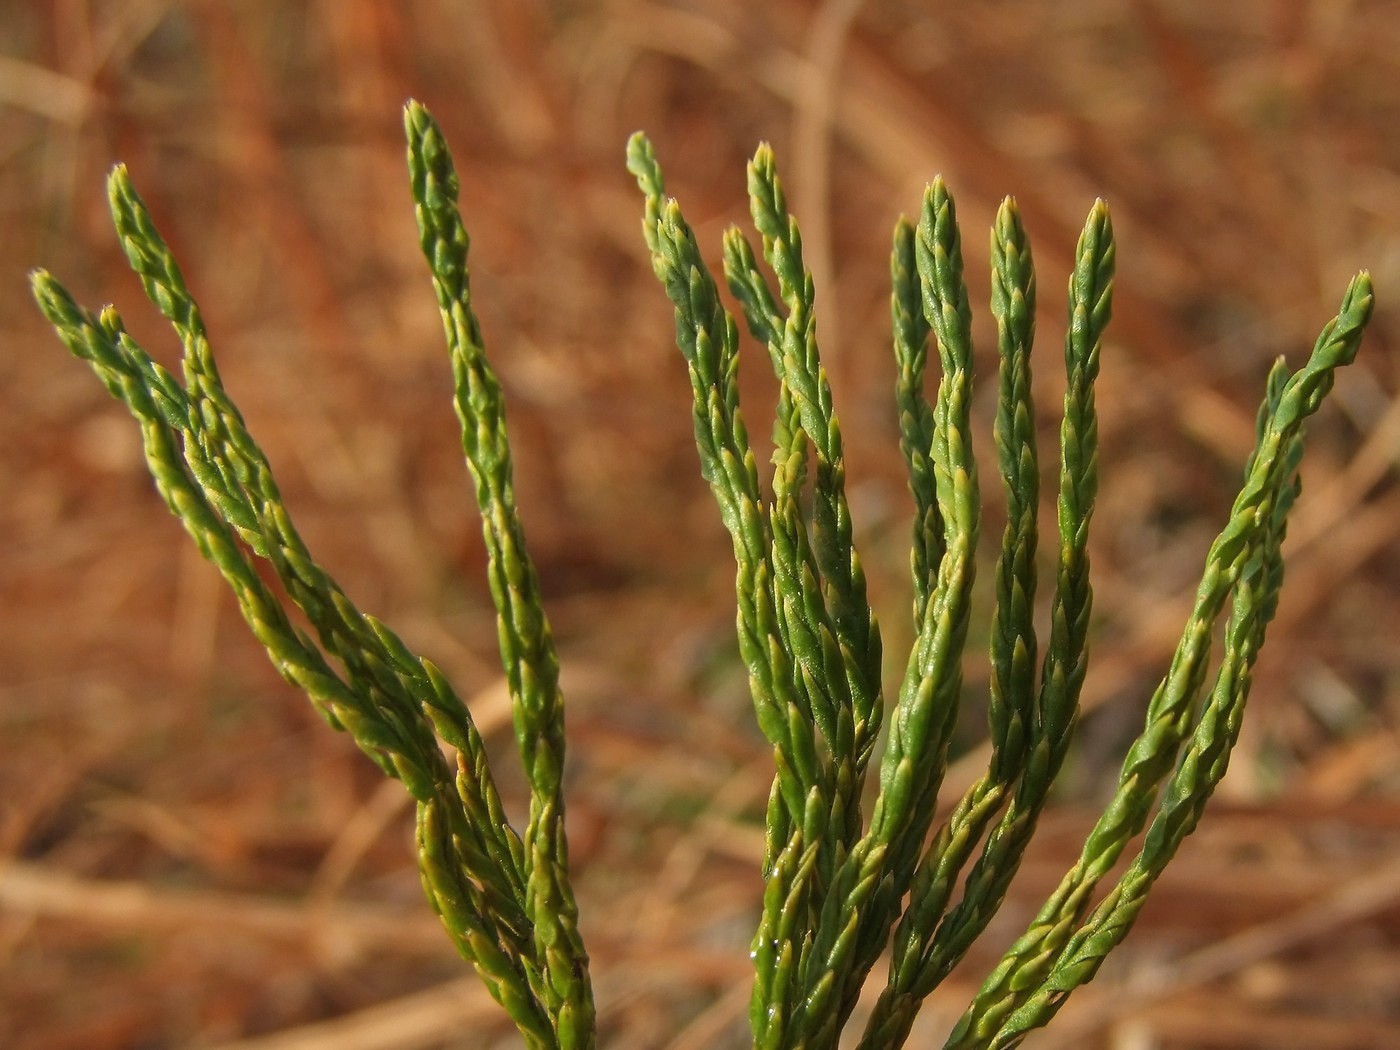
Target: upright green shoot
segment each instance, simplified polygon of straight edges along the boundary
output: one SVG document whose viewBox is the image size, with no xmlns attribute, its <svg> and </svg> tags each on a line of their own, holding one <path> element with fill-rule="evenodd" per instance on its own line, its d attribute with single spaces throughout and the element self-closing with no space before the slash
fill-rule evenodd
<svg viewBox="0 0 1400 1050">
<path fill-rule="evenodd" d="M 744 555 L 772 566 L 758 593 L 741 563 L 738 600 L 772 609 L 789 656 L 787 740 L 825 742 L 812 771 L 836 770 L 834 787 L 819 775 L 807 798 L 827 811 L 769 815 L 768 892 L 754 954 L 757 974 L 751 1013 L 758 1047 L 835 1047 L 869 970 L 893 936 L 891 970 L 860 1042 L 870 1050 L 903 1044 L 922 1000 L 953 970 L 1002 904 L 1071 742 L 1087 667 L 1090 616 L 1089 529 L 1098 487 L 1095 387 L 1112 300 L 1116 252 L 1108 208 L 1097 201 L 1084 224 L 1071 277 L 1057 513 L 1058 543 L 1049 633 L 1037 683 L 1034 620 L 1039 479 L 1030 375 L 1036 284 L 1028 240 L 1013 201 L 1003 203 L 992 234 L 992 299 L 1001 362 L 995 434 L 1008 519 L 997 564 L 989 720 L 992 748 L 988 770 L 933 829 L 940 785 L 959 705 L 978 525 L 977 472 L 971 449 L 971 318 L 954 203 L 941 179 L 929 186 L 918 226 L 897 223 L 891 262 L 893 339 L 900 442 L 915 506 L 912 556 L 916 640 L 891 717 L 873 808 L 862 830 L 850 827 L 866 770 L 863 739 L 852 765 L 841 718 L 848 695 L 860 725 L 863 669 L 856 625 L 871 624 L 841 494 L 839 429 L 816 351 L 811 280 L 801 266 L 801 236 L 783 204 L 771 151 L 763 146 L 749 170 L 754 222 L 780 293 L 775 297 L 744 234 L 730 229 L 723 240 L 727 282 L 780 379 L 767 533 L 746 536 Z M 1299 377 L 1272 379 L 1246 484 L 1226 532 L 1212 549 L 1196 609 L 1124 771 L 1120 791 L 1086 845 L 1084 857 L 988 981 L 947 1043 L 951 1047 L 1009 1046 L 1050 1017 L 1126 932 L 1147 889 L 1194 822 L 1229 759 L 1253 664 L 1282 577 L 1278 546 L 1296 489 L 1302 418 L 1319 406 L 1335 368 L 1351 359 L 1371 308 L 1369 278 L 1361 274 Z M 673 275 L 716 287 L 690 238 L 683 259 L 666 250 L 685 222 L 664 191 L 652 147 L 638 135 L 629 146 L 629 162 L 647 197 L 646 241 L 677 311 L 678 338 L 689 359 L 686 289 Z M 1138 859 L 1119 885 L 1081 926 L 1097 882 L 1145 825 L 1162 784 L 1175 765 L 1177 770 Z M 1233 593 L 1225 656 L 1208 701 L 1201 707 L 1212 625 Z M 810 445 L 817 473 L 809 522 L 797 516 Z M 938 350 L 940 377 L 932 404 L 923 393 L 930 333 Z M 784 682 L 753 680 L 759 717 Z M 830 534 L 832 521 L 849 561 L 805 540 Z M 697 407 L 715 395 L 692 368 Z M 835 639 L 843 669 L 814 640 Z"/>
<path fill-rule="evenodd" d="M 991 236 L 991 303 L 999 359 L 995 448 L 1008 513 L 994 572 L 987 771 L 940 817 L 940 792 L 961 701 L 979 526 L 979 477 L 972 447 L 972 315 L 953 198 L 941 178 L 928 186 L 917 223 L 896 223 L 890 266 L 896 419 L 915 510 L 911 556 L 913 642 L 895 700 L 885 712 L 881 637 L 855 541 L 842 432 L 817 342 L 816 291 L 770 147 L 760 146 L 748 168 L 747 191 L 759 249 L 736 227 L 723 235 L 723 278 L 778 380 L 770 477 L 762 480 L 739 401 L 739 328 L 645 137 L 629 141 L 627 163 L 644 196 L 644 243 L 674 309 L 676 341 L 690 377 L 694 441 L 736 560 L 737 635 L 758 725 L 774 755 L 750 1012 L 755 1048 L 836 1050 L 880 955 L 891 951 L 885 982 L 859 1037 L 863 1050 L 903 1046 L 922 1002 L 964 957 L 1005 899 L 1071 742 L 1087 668 L 1090 630 L 1089 531 L 1098 489 L 1095 386 L 1112 306 L 1116 251 L 1107 205 L 1094 203 L 1079 240 L 1070 281 L 1050 632 L 1042 647 L 1034 629 L 1040 491 L 1031 369 L 1037 282 L 1028 238 L 1013 200 L 1002 203 Z M 588 956 L 580 933 L 564 823 L 565 731 L 558 661 L 516 504 L 503 398 L 472 306 L 467 232 L 458 209 L 458 179 L 441 130 L 423 107 L 410 102 L 405 113 L 412 206 L 444 325 L 465 458 L 482 523 L 498 641 L 530 803 L 523 836 L 510 826 L 471 713 L 438 669 L 351 601 L 301 542 L 264 455 L 222 383 L 199 308 L 124 167 L 108 183 L 114 224 L 130 264 L 183 345 L 182 381 L 134 343 L 113 307 L 91 314 L 45 271 L 33 274 L 34 297 L 61 339 L 138 421 L 156 490 L 232 589 L 245 619 L 280 673 L 417 801 L 417 853 L 425 892 L 458 950 L 509 1014 L 530 1050 L 591 1050 L 598 1038 Z M 1298 373 L 1279 363 L 1272 372 L 1242 490 L 1209 553 L 1195 605 L 1107 806 L 1063 880 L 983 983 L 944 1045 L 959 1050 L 1011 1047 L 1050 1019 L 1128 933 L 1151 887 L 1195 825 L 1226 769 L 1283 576 L 1282 543 L 1299 486 L 1304 424 L 1356 353 L 1373 305 L 1370 279 L 1360 273 Z M 1098 887 L 1139 835 L 1138 850 L 1106 895 Z M 1211 676 L 1211 641 L 1223 615 L 1224 654 Z M 931 336 L 937 357 L 936 391 L 927 396 Z M 280 593 L 263 580 L 260 561 L 278 578 Z"/>
</svg>

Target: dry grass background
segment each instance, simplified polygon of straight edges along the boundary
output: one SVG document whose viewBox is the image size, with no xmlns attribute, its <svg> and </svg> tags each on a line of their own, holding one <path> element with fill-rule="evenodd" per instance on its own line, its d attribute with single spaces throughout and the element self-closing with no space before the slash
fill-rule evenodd
<svg viewBox="0 0 1400 1050">
<path fill-rule="evenodd" d="M 1073 236 L 1094 195 L 1110 199 L 1121 243 L 1117 315 L 1104 356 L 1095 650 L 1082 735 L 1057 806 L 987 943 L 926 1007 L 921 1045 L 930 1045 L 1073 854 L 1179 630 L 1207 544 L 1229 507 L 1269 361 L 1280 352 L 1299 362 L 1355 268 L 1372 268 L 1381 305 L 1361 356 L 1314 427 L 1284 596 L 1230 778 L 1120 954 L 1033 1047 L 1400 1047 L 1400 486 L 1400 313 L 1400 8 L 1377 0 L 926 3 L 912 0 L 404 0 L 133 0 L 8 0 L 0 10 L 0 537 L 0 1043 L 16 1050 L 188 1046 L 282 1050 L 514 1046 L 516 1040 L 422 906 L 402 797 L 271 672 L 223 589 L 152 493 L 131 422 L 40 324 L 22 274 L 47 265 L 89 304 L 117 300 L 137 337 L 169 363 L 177 351 L 122 264 L 104 213 L 103 172 L 125 159 L 204 304 L 226 380 L 272 459 L 307 541 L 356 599 L 451 672 L 507 766 L 512 757 L 479 540 L 450 410 L 448 369 L 406 192 L 398 106 L 411 94 L 435 109 L 459 157 L 480 312 L 508 394 L 523 509 L 560 644 L 570 702 L 570 826 L 606 1046 L 672 1049 L 741 1046 L 767 766 L 733 650 L 730 555 L 693 460 L 684 373 L 670 344 L 670 312 L 642 254 L 638 197 L 620 163 L 626 133 L 646 127 L 706 245 L 744 211 L 742 164 L 760 138 L 772 139 L 818 268 L 826 346 L 847 438 L 860 538 L 893 654 L 905 646 L 907 508 L 892 413 L 886 313 L 888 231 L 938 170 L 958 195 L 984 334 L 985 228 L 1001 194 L 1017 194 L 1035 244 L 1043 291 L 1038 387 L 1052 449 L 1064 288 Z M 974 710 L 953 779 L 966 783 L 979 761 Z M 748 372 L 751 420 L 765 416 L 761 354 Z M 990 435 L 991 341 L 984 337 L 980 415 Z M 985 683 L 985 659 L 972 645 L 968 691 Z"/>
</svg>

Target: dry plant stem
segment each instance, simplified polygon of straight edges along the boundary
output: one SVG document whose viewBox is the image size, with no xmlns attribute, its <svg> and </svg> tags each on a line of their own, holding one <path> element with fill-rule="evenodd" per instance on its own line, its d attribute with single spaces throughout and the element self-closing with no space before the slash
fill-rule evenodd
<svg viewBox="0 0 1400 1050">
<path fill-rule="evenodd" d="M 770 496 L 764 492 L 738 399 L 738 328 L 645 139 L 631 139 L 627 162 L 646 198 L 644 232 L 654 268 L 675 308 L 676 340 L 690 374 L 696 447 L 736 556 L 737 632 L 758 722 L 775 756 L 750 1009 L 755 1048 L 834 1050 L 873 965 L 894 937 L 889 976 L 859 1045 L 870 1050 L 903 1045 L 921 1001 L 958 963 L 1003 901 L 1072 738 L 1085 671 L 1091 605 L 1086 538 L 1097 492 L 1095 382 L 1112 299 L 1115 250 L 1107 208 L 1096 202 L 1083 229 L 1070 286 L 1057 522 L 1059 544 L 1049 632 L 1037 685 L 1035 629 L 1038 475 L 1030 363 L 1037 289 L 1029 243 L 1012 200 L 1004 202 L 992 233 L 992 298 L 1000 359 L 996 448 L 1008 514 L 996 570 L 987 769 L 935 831 L 932 826 L 959 704 L 979 522 L 978 475 L 969 438 L 972 389 L 971 317 L 954 203 L 941 179 L 928 186 L 918 224 L 897 223 L 891 261 L 895 402 L 915 512 L 911 561 L 916 635 L 877 770 L 870 769 L 883 714 L 880 633 L 867 596 L 846 493 L 843 440 L 817 344 L 815 288 L 769 147 L 761 146 L 748 168 L 748 194 L 761 252 L 736 228 L 724 234 L 724 277 L 779 380 Z M 465 458 L 475 486 L 517 741 L 532 799 L 523 838 L 508 824 L 471 715 L 439 671 L 351 601 L 306 550 L 283 504 L 268 463 L 222 385 L 197 305 L 122 167 L 109 182 L 114 222 L 130 263 L 184 345 L 182 383 L 131 341 L 114 309 L 89 314 L 46 272 L 33 275 L 34 296 L 63 341 L 138 419 L 151 472 L 167 505 L 231 586 L 245 618 L 281 673 L 416 799 L 418 856 L 426 894 L 456 945 L 535 1050 L 592 1050 L 597 1030 L 588 966 L 569 877 L 562 780 L 565 746 L 557 659 L 516 507 L 503 403 L 471 304 L 467 234 L 457 207 L 458 181 L 441 131 L 420 105 L 405 111 L 412 202 L 448 339 Z M 945 1045 L 960 1050 L 1013 1046 L 1052 1017 L 1128 932 L 1154 882 L 1194 826 L 1227 765 L 1283 574 L 1281 546 L 1298 488 L 1304 422 L 1330 391 L 1335 369 L 1352 361 L 1373 306 L 1369 278 L 1360 274 L 1302 370 L 1273 369 L 1241 495 L 1209 554 L 1196 604 L 1109 805 L 1064 881 L 984 984 Z M 1098 884 L 1144 827 L 1147 832 L 1125 873 L 1095 907 Z M 1222 661 L 1207 691 L 1212 631 L 1229 603 Z M 931 403 L 923 392 L 932 334 L 940 377 Z M 255 569 L 255 558 L 269 563 L 284 593 L 275 593 Z M 861 799 L 872 776 L 877 788 L 867 821 Z M 313 631 L 294 624 L 287 597 Z M 455 769 L 439 746 L 457 749 Z"/>
</svg>

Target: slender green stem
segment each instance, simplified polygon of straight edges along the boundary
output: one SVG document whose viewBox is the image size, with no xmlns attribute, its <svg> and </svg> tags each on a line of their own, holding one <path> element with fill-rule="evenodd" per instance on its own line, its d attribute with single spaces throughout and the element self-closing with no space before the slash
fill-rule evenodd
<svg viewBox="0 0 1400 1050">
<path fill-rule="evenodd" d="M 809 927 L 808 902 L 832 807 L 831 783 L 817 748 L 817 723 L 829 717 L 824 694 L 810 671 L 804 671 L 787 630 L 816 591 L 810 582 L 795 577 L 809 561 L 794 503 L 786 500 L 771 513 L 765 508 L 738 400 L 737 326 L 719 301 L 717 287 L 676 202 L 664 200 L 664 181 L 649 141 L 636 134 L 628 144 L 628 164 L 646 198 L 645 234 L 656 273 L 676 309 L 676 339 L 691 376 L 696 441 L 703 475 L 711 486 L 732 541 L 737 566 L 738 634 L 760 728 L 773 746 L 777 773 L 768 813 L 764 906 L 753 944 L 755 982 L 751 1013 L 756 1047 L 784 1047 L 789 1017 L 799 1002 L 798 961 Z M 799 479 L 806 433 L 790 415 L 790 450 L 778 449 L 778 485 L 791 494 Z M 772 326 L 778 307 L 755 284 L 750 326 Z M 819 648 L 804 653 L 809 662 L 819 658 Z M 828 731 L 839 732 L 828 719 Z"/>
<path fill-rule="evenodd" d="M 114 310 L 97 317 L 80 308 L 53 278 L 40 271 L 33 279 L 36 301 L 71 352 L 84 359 L 141 424 L 147 460 L 163 498 L 204 554 L 230 583 L 246 621 L 284 678 L 303 689 L 334 728 L 346 730 L 386 774 L 402 780 L 419 803 L 419 817 L 441 829 L 433 862 L 424 857 L 425 886 L 459 950 L 475 966 L 495 998 L 508 1007 L 532 1046 L 554 1046 L 551 1027 L 533 990 L 536 979 L 525 912 L 520 843 L 509 826 L 485 762 L 484 746 L 460 700 L 430 662 L 412 656 L 386 628 L 357 611 L 304 551 L 268 478 L 265 460 L 235 414 L 220 414 L 214 406 L 227 398 L 212 368 L 199 368 L 202 393 L 197 400 L 129 338 Z M 120 170 L 113 179 L 119 224 L 138 272 L 151 281 L 152 299 L 168 314 L 198 320 L 197 309 L 138 197 Z M 254 569 L 245 549 L 269 561 L 289 594 L 316 630 L 326 652 L 346 669 L 342 678 L 313 640 L 295 627 Z M 456 772 L 446 765 L 432 728 L 462 755 Z M 192 338 L 185 369 L 195 373 L 200 344 Z M 202 338 L 201 328 L 188 323 L 180 333 Z"/>
<path fill-rule="evenodd" d="M 946 1045 L 964 1050 L 989 1046 L 1007 1021 L 1023 1006 L 1044 986 L 1089 904 L 1094 888 L 1146 823 L 1159 790 L 1190 733 L 1209 662 L 1211 631 L 1230 592 L 1257 569 L 1284 525 L 1275 510 L 1291 504 L 1294 490 L 1291 471 L 1296 464 L 1296 442 L 1304 419 L 1317 409 L 1334 381 L 1335 369 L 1353 360 L 1374 304 L 1369 277 L 1364 272 L 1351 281 L 1338 315 L 1323 330 L 1307 364 L 1281 388 L 1273 380 L 1263 423 L 1244 485 L 1227 524 L 1211 546 L 1197 599 L 1167 674 L 1149 704 L 1144 731 L 1131 746 L 1114 797 L 1088 837 L 1080 857 L 1021 938 L 1011 948 L 982 987 Z M 1263 615 L 1249 611 L 1254 604 L 1268 610 L 1273 599 L 1261 602 L 1239 597 L 1240 617 L 1255 615 L 1262 631 Z M 1227 674 L 1223 704 L 1243 703 L 1243 688 L 1230 684 Z M 1215 712 L 1211 724 L 1228 724 L 1229 716 Z M 1241 669 L 1253 656 L 1234 657 Z M 1195 789 L 1209 794 L 1208 777 Z M 1265 594 L 1276 594 L 1276 580 Z"/>
<path fill-rule="evenodd" d="M 896 226 L 890 264 L 892 285 L 891 306 L 894 355 L 898 369 L 896 402 L 899 414 L 900 448 L 906 462 L 910 489 L 915 501 L 911 563 L 914 592 L 913 610 L 915 630 L 920 630 L 936 582 L 937 568 L 943 556 L 943 527 L 936 496 L 931 458 L 934 430 L 934 413 L 923 392 L 930 326 L 924 314 L 916 257 L 916 230 L 907 219 L 901 218 Z"/>
<path fill-rule="evenodd" d="M 594 1010 L 586 949 L 578 930 L 577 908 L 569 877 L 562 785 L 565 754 L 564 715 L 557 657 L 545 614 L 536 571 L 527 551 L 523 527 L 516 509 L 511 456 L 500 385 L 486 358 L 480 328 L 472 306 L 468 261 L 469 239 L 457 205 L 458 182 L 450 154 L 437 124 L 421 105 L 411 102 L 405 110 L 409 172 L 422 250 L 429 263 L 446 334 L 455 382 L 455 406 L 461 424 L 462 444 L 481 512 L 491 591 L 498 613 L 498 639 L 514 713 L 515 732 L 531 793 L 530 814 L 523 840 L 527 918 L 534 936 L 534 953 L 545 973 L 539 990 L 552 1016 L 561 1048 L 590 1047 L 594 1040 Z"/>
<path fill-rule="evenodd" d="M 933 411 L 931 456 L 938 514 L 944 528 L 938 573 L 893 714 L 869 828 L 838 869 L 819 924 L 814 955 L 823 961 L 823 981 L 829 983 L 831 1008 L 818 1045 L 830 1045 L 854 1007 L 862 982 L 885 946 L 933 818 L 961 688 L 960 658 L 966 633 L 978 520 L 976 469 L 969 438 L 972 361 L 969 312 L 954 205 L 941 179 L 928 188 L 914 247 L 924 313 L 938 345 L 942 375 Z"/>
<path fill-rule="evenodd" d="M 1109 213 L 1101 200 L 1091 210 L 1078 243 L 1075 269 L 1070 281 L 1066 357 L 1067 383 L 1061 432 L 1059 507 L 1060 544 L 1055 591 L 1051 603 L 1051 632 L 1042 669 L 1038 697 L 1032 703 L 1024 665 L 1017 676 L 1013 662 L 1005 662 L 1012 699 L 997 699 L 998 657 L 994 651 L 992 720 L 994 750 L 990 775 L 995 779 L 1000 765 L 1014 766 L 1021 779 L 968 876 L 961 901 L 943 919 L 923 958 L 917 985 L 925 993 L 944 978 L 983 929 L 1004 898 L 1070 744 L 1087 661 L 1088 627 L 1093 594 L 1089 583 L 1088 532 L 1097 490 L 1097 420 L 1094 391 L 1103 337 L 1111 312 L 1115 252 Z M 1032 639 L 1029 603 L 1016 612 L 1016 588 L 1025 586 L 1030 567 L 1022 562 L 1020 579 L 1011 581 L 1006 602 L 999 599 L 998 623 L 1003 634 L 1001 656 L 1004 662 Z M 1030 736 L 1022 751 L 1014 742 L 1023 733 Z"/>
<path fill-rule="evenodd" d="M 1033 719 L 1035 636 L 1031 613 L 1036 585 L 1035 562 L 1037 505 L 1039 482 L 1029 364 L 1034 331 L 1035 281 L 1028 241 L 1013 202 L 1008 199 L 1001 207 L 992 236 L 992 305 L 998 328 L 1000 390 L 995 431 L 999 466 L 1009 510 L 997 568 L 995 621 L 991 644 L 992 677 L 989 716 L 993 751 L 988 771 L 964 795 L 919 862 L 906 911 L 895 933 L 889 981 L 869 1018 L 861 1046 L 872 1048 L 899 1045 L 906 1037 L 919 1005 L 941 974 L 941 959 L 934 955 L 933 935 L 943 917 L 957 877 L 1016 782 L 1023 766 L 1027 734 Z"/>
<path fill-rule="evenodd" d="M 794 397 L 803 428 L 812 442 L 816 460 L 813 547 L 822 582 L 823 598 L 834 628 L 839 658 L 832 670 L 844 672 L 849 697 L 837 699 L 850 704 L 855 723 L 856 777 L 862 775 L 878 730 L 882 705 L 880 679 L 882 653 L 878 626 L 868 603 L 865 577 L 854 541 L 846 492 L 843 438 L 817 345 L 814 282 L 803 261 L 801 237 L 795 219 L 789 214 L 771 148 L 761 146 L 747 169 L 752 219 L 763 240 L 765 258 L 778 278 L 780 295 L 787 313 L 782 334 L 781 378 Z"/>
</svg>

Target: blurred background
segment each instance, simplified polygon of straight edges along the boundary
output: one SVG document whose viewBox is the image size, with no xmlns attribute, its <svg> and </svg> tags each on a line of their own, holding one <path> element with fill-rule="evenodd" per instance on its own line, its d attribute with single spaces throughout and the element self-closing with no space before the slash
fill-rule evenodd
<svg viewBox="0 0 1400 1050">
<path fill-rule="evenodd" d="M 1016 194 L 1036 250 L 1041 307 L 1037 386 L 1045 458 L 1052 467 L 1062 382 L 1063 294 L 1076 232 L 1096 195 L 1110 201 L 1119 240 L 1117 294 L 1101 379 L 1101 494 L 1095 522 L 1096 624 L 1080 741 L 1011 898 L 980 946 L 925 1007 L 915 1045 L 934 1045 L 1070 861 L 1108 790 L 1183 623 L 1206 550 L 1233 500 L 1269 363 L 1283 353 L 1296 368 L 1357 268 L 1372 269 L 1380 303 L 1360 358 L 1311 428 L 1303 497 L 1288 538 L 1288 579 L 1229 776 L 1125 945 L 1032 1047 L 1400 1047 L 1400 486 L 1400 313 L 1400 8 L 1375 0 L 924 3 L 913 0 L 262 0 L 6 0 L 0 8 L 0 616 L 0 1044 L 14 1048 L 479 1048 L 519 1042 L 425 909 L 411 852 L 407 799 L 274 674 L 225 589 L 153 493 L 132 421 L 45 328 L 27 296 L 26 270 L 47 266 L 89 307 L 115 300 L 137 339 L 169 365 L 179 349 L 123 264 L 105 211 L 104 172 L 124 160 L 201 298 L 226 382 L 270 457 L 307 543 L 355 600 L 444 667 L 471 704 L 511 799 L 520 799 L 481 543 L 451 408 L 449 368 L 405 183 L 400 105 L 415 96 L 440 118 L 458 159 L 480 317 L 508 398 L 520 501 L 560 648 L 570 708 L 569 826 L 605 1046 L 671 1049 L 742 1046 L 769 771 L 736 655 L 729 546 L 695 464 L 685 371 L 671 343 L 670 309 L 643 253 L 638 192 L 622 166 L 626 135 L 646 128 L 689 217 L 716 261 L 723 226 L 746 221 L 743 165 L 761 139 L 773 142 L 818 281 L 824 348 L 847 441 L 856 527 L 896 677 L 910 640 L 906 495 L 892 403 L 887 264 L 891 226 L 941 171 L 958 199 L 980 341 L 978 402 L 989 549 L 1003 514 L 990 465 L 995 363 L 986 303 L 986 229 L 1002 195 Z M 950 794 L 979 773 L 990 572 L 983 570 Z M 752 433 L 766 437 L 773 388 L 761 350 L 751 346 L 744 381 Z"/>
</svg>

